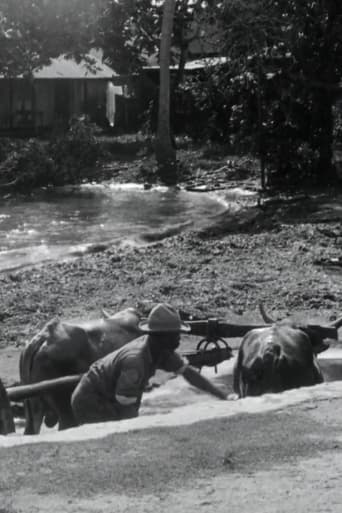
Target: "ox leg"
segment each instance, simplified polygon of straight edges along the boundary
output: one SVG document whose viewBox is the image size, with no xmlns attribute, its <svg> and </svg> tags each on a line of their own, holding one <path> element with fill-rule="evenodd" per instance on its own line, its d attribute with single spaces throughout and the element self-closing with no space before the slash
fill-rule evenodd
<svg viewBox="0 0 342 513">
<path fill-rule="evenodd" d="M 324 378 L 320 367 L 318 362 L 316 358 L 314 358 L 313 371 L 313 383 L 315 384 L 319 384 L 324 382 Z"/>
<path fill-rule="evenodd" d="M 241 349 L 240 349 L 237 356 L 236 361 L 234 365 L 233 372 L 233 389 L 235 394 L 237 394 L 239 398 L 243 397 L 242 376 L 242 353 Z"/>
<path fill-rule="evenodd" d="M 39 434 L 41 427 L 44 415 L 43 404 L 40 398 L 32 398 L 24 400 L 25 420 L 25 426 L 24 435 L 30 435 Z"/>
<path fill-rule="evenodd" d="M 15 428 L 12 410 L 11 407 L 6 390 L 1 380 L 0 381 L 0 435 L 7 435 L 8 433 L 15 432 Z"/>
<path fill-rule="evenodd" d="M 71 392 L 63 392 L 57 392 L 53 394 L 53 398 L 54 408 L 57 413 L 59 422 L 58 425 L 58 429 L 62 430 L 77 426 L 77 423 L 74 416 L 71 406 Z"/>
</svg>

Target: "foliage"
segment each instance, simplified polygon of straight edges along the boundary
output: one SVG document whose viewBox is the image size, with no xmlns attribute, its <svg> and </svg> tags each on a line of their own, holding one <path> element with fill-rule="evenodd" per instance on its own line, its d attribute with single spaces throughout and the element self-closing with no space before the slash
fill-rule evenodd
<svg viewBox="0 0 342 513">
<path fill-rule="evenodd" d="M 14 76 L 22 73 L 28 75 L 37 67 L 48 63 L 50 58 L 58 56 L 63 53 L 79 58 L 93 45 L 96 28 L 96 22 L 103 6 L 104 0 L 88 0 L 85 4 L 84 0 L 35 0 L 28 1 L 24 0 L 2 0 L 0 8 L 0 70 L 3 75 Z"/>
<path fill-rule="evenodd" d="M 233 104 L 236 99 L 233 90 L 227 83 L 227 77 L 230 71 L 225 65 L 214 70 L 210 66 L 195 75 L 187 77 L 174 94 L 174 101 L 175 107 L 172 113 L 172 125 L 176 133 L 186 133 L 191 136 L 194 140 L 204 140 L 208 139 L 214 142 L 229 143 L 231 134 L 236 132 L 231 117 Z"/>
<path fill-rule="evenodd" d="M 234 90 L 238 84 L 246 91 L 233 108 L 230 123 L 240 120 L 261 155 L 275 174 L 277 180 L 324 182 L 334 179 L 334 171 L 332 167 L 333 119 L 333 105 L 342 73 L 342 5 L 338 0 L 273 2 L 268 0 L 255 0 L 251 3 L 244 0 L 228 0 L 224 3 L 223 20 L 226 25 L 225 40 L 226 55 L 230 58 L 231 67 L 226 81 Z"/>
<path fill-rule="evenodd" d="M 14 183 L 17 190 L 29 190 L 37 187 L 51 184 L 54 179 L 54 164 L 48 154 L 46 144 L 34 139 L 29 139 L 20 145 L 13 151 L 9 153 L 7 158 L 1 165 L 0 172 L 1 182 Z"/>
<path fill-rule="evenodd" d="M 146 63 L 146 56 L 155 54 L 158 50 L 160 29 L 160 8 L 150 0 L 139 0 L 135 1 L 127 0 L 121 0 L 115 1 L 109 0 L 102 12 L 99 20 L 98 29 L 96 40 L 97 45 L 103 49 L 106 61 L 117 71 L 121 73 L 129 73 L 141 68 L 142 65 Z"/>
<path fill-rule="evenodd" d="M 162 22 L 163 2 L 151 0 L 107 0 L 99 20 L 96 44 L 104 50 L 104 56 L 107 61 L 116 70 L 122 73 L 135 72 L 147 63 L 149 57 L 158 57 Z M 174 25 L 172 40 L 171 58 L 173 63 L 179 62 L 182 58 L 186 59 L 187 52 L 190 44 L 194 39 L 200 41 L 206 37 L 203 28 L 203 19 L 213 21 L 212 13 L 216 2 L 197 0 L 178 0 L 175 2 Z"/>
<path fill-rule="evenodd" d="M 88 121 L 87 118 L 75 118 L 70 121 L 70 126 L 67 132 L 53 140 L 49 143 L 48 150 L 53 160 L 56 171 L 54 180 L 54 184 L 74 183 L 80 183 L 82 180 L 96 165 L 101 156 L 101 148 L 96 136 L 96 126 Z"/>
<path fill-rule="evenodd" d="M 71 121 L 69 130 L 64 134 L 50 141 L 45 141 L 34 139 L 23 141 L 12 150 L 1 164 L 0 171 L 1 183 L 13 183 L 16 190 L 27 191 L 37 187 L 41 187 L 80 183 L 84 179 L 94 174 L 94 169 L 102 156 L 101 147 L 95 136 L 95 127 L 86 120 L 82 119 L 75 119 Z"/>
<path fill-rule="evenodd" d="M 342 147 L 342 105 L 341 101 L 338 101 L 334 108 L 333 112 L 334 116 L 334 145 L 337 149 Z"/>
<path fill-rule="evenodd" d="M 16 144 L 15 140 L 12 139 L 14 138 L 5 137 L 1 137 L 0 140 L 0 163 L 4 161 L 7 157 L 10 152 L 14 151 L 17 145 Z"/>
</svg>

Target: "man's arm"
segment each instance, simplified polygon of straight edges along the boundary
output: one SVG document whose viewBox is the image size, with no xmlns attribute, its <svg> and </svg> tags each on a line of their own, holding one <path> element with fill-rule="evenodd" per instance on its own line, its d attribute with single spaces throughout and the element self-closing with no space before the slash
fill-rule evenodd
<svg viewBox="0 0 342 513">
<path fill-rule="evenodd" d="M 178 373 L 182 375 L 191 385 L 220 399 L 227 400 L 227 394 L 217 387 L 209 380 L 199 373 L 196 369 L 189 365 L 184 365 Z"/>
<path fill-rule="evenodd" d="M 137 417 L 139 413 L 139 399 L 143 391 L 143 385 L 144 379 L 143 370 L 139 363 L 133 359 L 127 359 L 116 382 L 115 394 L 114 398 L 118 408 L 121 419 Z"/>
<path fill-rule="evenodd" d="M 199 373 L 195 368 L 190 365 L 176 352 L 166 353 L 165 357 L 160 368 L 168 372 L 173 372 L 181 375 L 193 386 L 203 391 L 211 394 L 220 399 L 227 399 L 227 394 L 225 393 L 217 387 L 209 380 Z"/>
</svg>

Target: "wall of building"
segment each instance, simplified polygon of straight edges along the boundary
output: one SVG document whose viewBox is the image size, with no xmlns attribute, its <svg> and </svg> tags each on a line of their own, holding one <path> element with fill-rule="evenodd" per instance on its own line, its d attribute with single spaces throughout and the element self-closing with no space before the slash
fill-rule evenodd
<svg viewBox="0 0 342 513">
<path fill-rule="evenodd" d="M 95 121 L 105 124 L 106 106 L 106 92 L 107 80 L 102 79 L 98 80 L 94 79 L 89 80 L 81 79 L 37 79 L 32 82 L 22 79 L 0 79 L 0 130 L 39 130 L 45 128 L 52 128 L 56 125 L 67 124 L 70 118 L 75 115 L 88 114 Z"/>
</svg>

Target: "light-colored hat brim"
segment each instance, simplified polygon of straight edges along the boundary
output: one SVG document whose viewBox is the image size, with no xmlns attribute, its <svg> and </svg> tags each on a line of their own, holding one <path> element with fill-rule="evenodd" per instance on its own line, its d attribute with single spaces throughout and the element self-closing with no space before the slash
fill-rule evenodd
<svg viewBox="0 0 342 513">
<path fill-rule="evenodd" d="M 179 329 L 160 329 L 154 330 L 156 329 L 150 329 L 148 322 L 140 322 L 138 326 L 141 331 L 145 333 L 188 333 L 191 331 L 191 327 L 182 323 Z"/>
</svg>

